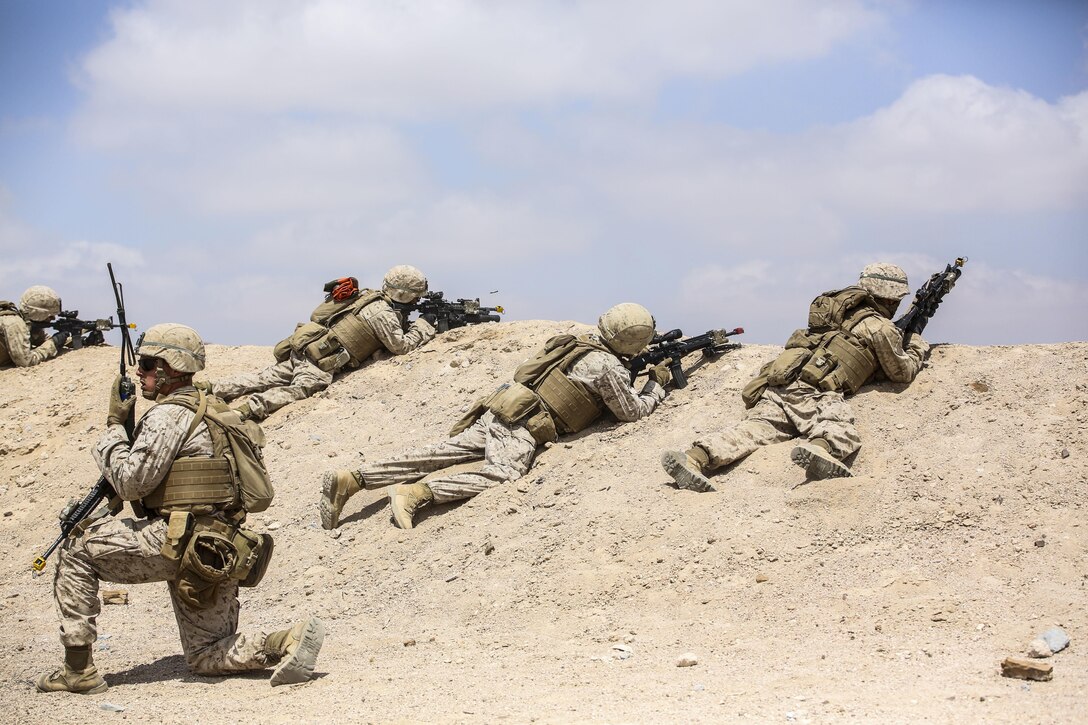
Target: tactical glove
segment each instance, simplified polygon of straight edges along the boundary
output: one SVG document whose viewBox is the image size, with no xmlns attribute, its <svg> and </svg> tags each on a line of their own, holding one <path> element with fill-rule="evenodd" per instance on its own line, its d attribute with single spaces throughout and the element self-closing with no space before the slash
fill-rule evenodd
<svg viewBox="0 0 1088 725">
<path fill-rule="evenodd" d="M 672 381 L 672 375 L 667 364 L 663 362 L 650 368 L 649 373 L 649 378 L 660 386 L 665 387 Z"/>
<path fill-rule="evenodd" d="M 112 383 L 110 396 L 109 411 L 107 418 L 107 425 L 124 425 L 135 406 L 136 396 L 130 396 L 128 400 L 122 402 L 120 394 L 121 376 L 117 375 Z"/>
<path fill-rule="evenodd" d="M 437 327 L 437 316 L 433 313 L 427 313 L 422 315 L 419 317 L 433 327 Z"/>
<path fill-rule="evenodd" d="M 58 519 L 62 522 L 68 519 L 78 506 L 81 501 L 75 498 L 70 498 L 66 505 L 62 508 L 58 514 Z"/>
<path fill-rule="evenodd" d="M 71 333 L 62 330 L 55 333 L 51 338 L 57 351 L 60 352 L 62 348 L 66 345 L 71 338 Z"/>
</svg>

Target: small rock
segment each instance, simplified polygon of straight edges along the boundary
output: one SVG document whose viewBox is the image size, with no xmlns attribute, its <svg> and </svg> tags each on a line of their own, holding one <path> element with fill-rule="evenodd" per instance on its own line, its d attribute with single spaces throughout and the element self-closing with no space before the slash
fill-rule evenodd
<svg viewBox="0 0 1088 725">
<path fill-rule="evenodd" d="M 1046 543 L 1045 539 L 1041 538 L 1034 541 L 1034 546 L 1040 548 L 1045 547 Z"/>
<path fill-rule="evenodd" d="M 446 576 L 445 582 L 447 583 L 452 582 L 458 578 L 458 574 L 452 574 L 447 577 Z"/>
<path fill-rule="evenodd" d="M 416 646 L 417 643 L 415 639 L 408 639 L 403 642 L 403 646 L 406 647 L 411 647 Z"/>
<path fill-rule="evenodd" d="M 1047 658 L 1053 655 L 1053 652 L 1047 642 L 1040 637 L 1035 639 L 1029 644 L 1027 652 L 1028 656 L 1034 658 Z"/>
<path fill-rule="evenodd" d="M 102 702 L 99 706 L 101 710 L 109 712 L 116 712 L 120 713 L 125 711 L 125 707 L 123 706 L 107 702 Z"/>
<path fill-rule="evenodd" d="M 756 575 L 755 580 L 758 583 L 768 582 L 769 578 L 766 574 L 760 573 Z"/>
<path fill-rule="evenodd" d="M 1060 456 L 1064 459 L 1069 457 L 1070 453 L 1068 449 L 1067 448 L 1063 448 L 1060 452 Z"/>
<path fill-rule="evenodd" d="M 1042 633 L 1039 638 L 1045 641 L 1052 653 L 1056 653 L 1066 648 L 1070 642 L 1069 636 L 1059 627 L 1054 627 Z"/>
<path fill-rule="evenodd" d="M 342 534 L 342 530 L 338 528 L 328 531 L 327 534 L 331 539 L 339 539 Z"/>
<path fill-rule="evenodd" d="M 1008 657 L 1001 664 L 1002 676 L 1012 678 L 1037 681 L 1050 681 L 1052 677 L 1053 666 L 1048 663 L 1043 663 L 1020 657 Z"/>
<path fill-rule="evenodd" d="M 129 603 L 128 598 L 128 592 L 124 590 L 102 590 L 101 593 L 103 604 L 110 605 L 126 605 Z"/>
<path fill-rule="evenodd" d="M 683 653 L 676 662 L 676 667 L 690 667 L 695 666 L 698 662 L 696 655 L 692 653 Z"/>
</svg>

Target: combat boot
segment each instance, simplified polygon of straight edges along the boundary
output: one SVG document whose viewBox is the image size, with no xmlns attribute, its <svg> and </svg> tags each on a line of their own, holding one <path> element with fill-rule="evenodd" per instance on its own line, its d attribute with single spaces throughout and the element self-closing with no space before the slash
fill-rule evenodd
<svg viewBox="0 0 1088 725">
<path fill-rule="evenodd" d="M 661 462 L 664 469 L 675 481 L 679 488 L 701 492 L 713 491 L 711 484 L 704 474 L 709 468 L 709 454 L 697 445 L 685 452 L 675 451 L 666 451 L 661 458 Z"/>
<path fill-rule="evenodd" d="M 397 484 L 390 495 L 390 503 L 395 524 L 402 529 L 413 529 L 413 515 L 425 505 L 434 501 L 434 495 L 427 483 Z"/>
<path fill-rule="evenodd" d="M 358 471 L 341 470 L 326 472 L 323 477 L 322 490 L 322 496 L 319 505 L 322 527 L 327 530 L 338 528 L 340 515 L 348 500 L 362 489 L 362 477 Z"/>
<path fill-rule="evenodd" d="M 799 444 L 792 450 L 791 459 L 796 465 L 805 468 L 808 480 L 823 480 L 838 477 L 851 477 L 852 473 L 849 468 L 830 453 L 830 448 L 825 440 L 817 438 Z"/>
<path fill-rule="evenodd" d="M 36 688 L 42 692 L 69 692 L 81 694 L 98 694 L 107 690 L 108 686 L 95 667 L 91 658 L 90 645 L 66 648 L 65 661 L 62 667 L 50 674 L 42 674 L 36 682 Z"/>
<path fill-rule="evenodd" d="M 325 633 L 323 622 L 315 616 L 307 620 L 297 623 L 289 630 L 282 630 L 268 635 L 265 644 L 265 653 L 280 659 L 270 679 L 270 685 L 274 687 L 279 685 L 306 682 L 312 678 L 318 654 L 322 646 Z"/>
</svg>

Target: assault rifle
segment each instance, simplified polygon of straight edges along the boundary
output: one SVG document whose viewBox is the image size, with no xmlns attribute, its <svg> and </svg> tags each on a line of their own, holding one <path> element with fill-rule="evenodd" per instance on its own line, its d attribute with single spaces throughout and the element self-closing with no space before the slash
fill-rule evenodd
<svg viewBox="0 0 1088 725">
<path fill-rule="evenodd" d="M 713 329 L 701 335 L 683 339 L 683 332 L 678 328 L 654 337 L 645 351 L 631 359 L 630 366 L 633 382 L 636 377 L 655 365 L 666 361 L 676 388 L 686 388 L 687 380 L 682 368 L 682 358 L 701 349 L 705 358 L 715 359 L 727 351 L 741 347 L 739 343 L 731 343 L 728 338 L 734 335 L 743 334 L 744 328 L 737 327 L 730 331 L 722 329 Z"/>
<path fill-rule="evenodd" d="M 60 312 L 54 320 L 46 322 L 38 322 L 32 323 L 32 328 L 36 330 L 52 329 L 61 332 L 68 332 L 71 336 L 71 349 L 79 349 L 85 346 L 106 345 L 103 332 L 120 327 L 120 323 L 114 323 L 112 316 L 104 319 L 90 320 L 80 320 L 78 310 L 66 310 Z"/>
<path fill-rule="evenodd" d="M 432 316 L 436 319 L 435 326 L 439 333 L 468 325 L 500 321 L 500 315 L 506 312 L 502 306 L 491 307 L 481 306 L 479 298 L 471 299 L 460 298 L 455 301 L 445 301 L 443 292 L 438 291 L 425 294 L 416 302 L 408 306 L 408 310 L 418 312 L 420 316 Z"/>
<path fill-rule="evenodd" d="M 107 500 L 110 514 L 115 515 L 121 510 L 122 502 L 113 489 L 107 478 L 103 475 L 84 498 L 77 504 L 63 512 L 60 523 L 60 534 L 42 555 L 35 558 L 32 565 L 35 572 L 40 572 L 45 569 L 47 559 L 58 546 L 86 519 L 95 511 L 103 500 Z M 124 303 L 122 285 L 116 281 L 111 262 L 107 265 L 117 305 L 117 313 L 118 323 L 114 326 L 121 330 L 122 341 L 120 353 L 120 374 L 119 393 L 122 400 L 127 400 L 136 394 L 136 384 L 126 376 L 126 365 L 135 365 L 135 355 L 129 331 L 136 326 L 127 324 Z M 135 411 L 133 407 L 124 425 L 131 441 L 135 422 Z"/>
<path fill-rule="evenodd" d="M 930 278 L 916 293 L 911 306 L 904 315 L 893 323 L 902 331 L 902 345 L 905 350 L 912 336 L 923 332 L 929 320 L 933 316 L 944 297 L 954 286 L 960 276 L 967 257 L 961 257 L 946 266 L 944 271 L 933 274 Z"/>
</svg>

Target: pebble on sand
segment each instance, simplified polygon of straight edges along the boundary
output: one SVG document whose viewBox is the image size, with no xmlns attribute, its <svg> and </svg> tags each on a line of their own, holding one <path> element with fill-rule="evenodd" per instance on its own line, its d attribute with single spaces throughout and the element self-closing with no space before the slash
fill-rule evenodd
<svg viewBox="0 0 1088 725">
<path fill-rule="evenodd" d="M 695 654 L 688 652 L 690 653 L 685 653 L 680 656 L 676 663 L 676 667 L 690 667 L 694 666 L 699 662 Z"/>
</svg>

